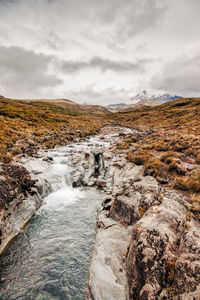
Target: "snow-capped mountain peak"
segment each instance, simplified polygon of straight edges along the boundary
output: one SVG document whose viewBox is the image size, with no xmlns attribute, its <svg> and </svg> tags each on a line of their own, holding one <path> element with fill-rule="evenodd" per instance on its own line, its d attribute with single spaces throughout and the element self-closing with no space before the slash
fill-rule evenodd
<svg viewBox="0 0 200 300">
<path fill-rule="evenodd" d="M 144 100 L 148 99 L 148 95 L 146 90 L 142 90 L 142 91 L 130 99 L 136 101 Z"/>
<path fill-rule="evenodd" d="M 130 99 L 131 101 L 135 103 L 140 101 L 149 100 L 158 100 L 163 102 L 163 103 L 175 100 L 182 98 L 184 97 L 175 95 L 173 96 L 167 93 L 163 94 L 152 95 L 148 94 L 149 93 L 145 90 L 142 90 L 142 91 Z"/>
</svg>

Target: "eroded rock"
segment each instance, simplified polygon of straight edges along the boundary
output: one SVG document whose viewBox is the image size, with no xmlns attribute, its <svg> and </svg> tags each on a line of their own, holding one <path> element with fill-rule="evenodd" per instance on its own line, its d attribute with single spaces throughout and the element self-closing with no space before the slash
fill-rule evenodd
<svg viewBox="0 0 200 300">
<path fill-rule="evenodd" d="M 95 247 L 91 264 L 88 284 L 89 288 L 87 292 L 86 299 L 94 299 L 98 300 L 107 299 L 114 300 L 118 299 L 125 300 L 129 299 L 128 290 L 128 285 L 126 275 L 124 260 L 124 254 L 126 253 L 126 249 L 130 233 L 130 228 L 126 228 L 117 222 L 106 217 L 106 215 L 102 212 L 98 219 L 99 219 L 99 229 L 97 232 Z"/>
<path fill-rule="evenodd" d="M 24 225 L 28 222 L 35 213 L 37 209 L 41 206 L 43 197 L 46 196 L 49 191 L 49 186 L 47 182 L 44 178 L 40 178 L 40 181 L 37 181 L 35 175 L 28 172 L 24 166 L 20 165 L 2 165 L 0 173 L 1 173 L 0 182 L 0 203 L 1 207 L 0 214 L 0 254 L 3 252 L 9 242 L 18 234 L 19 234 Z"/>
</svg>

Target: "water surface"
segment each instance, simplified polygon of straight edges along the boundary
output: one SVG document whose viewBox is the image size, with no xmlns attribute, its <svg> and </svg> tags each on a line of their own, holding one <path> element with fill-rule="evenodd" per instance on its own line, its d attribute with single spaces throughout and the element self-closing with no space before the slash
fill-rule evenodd
<svg viewBox="0 0 200 300">
<path fill-rule="evenodd" d="M 69 155 L 71 147 L 64 147 L 57 150 L 52 150 L 50 154 L 54 157 L 54 163 L 48 170 L 47 180 L 51 183 L 52 193 L 44 199 L 44 204 L 38 211 L 34 218 L 28 223 L 26 231 L 17 237 L 0 259 L 0 300 L 6 300 L 25 299 L 29 300 L 64 299 L 83 299 L 84 291 L 86 285 L 95 236 L 95 231 L 96 211 L 101 202 L 102 195 L 95 190 L 88 189 L 74 189 L 71 187 L 70 174 L 71 168 L 69 163 L 70 157 Z M 87 143 L 80 145 L 74 145 L 79 151 L 89 147 Z"/>
</svg>

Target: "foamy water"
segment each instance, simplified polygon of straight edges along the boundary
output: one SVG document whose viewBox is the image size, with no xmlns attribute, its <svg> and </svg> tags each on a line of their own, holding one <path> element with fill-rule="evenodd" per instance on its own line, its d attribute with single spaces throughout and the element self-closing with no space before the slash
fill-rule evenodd
<svg viewBox="0 0 200 300">
<path fill-rule="evenodd" d="M 101 148 L 110 146 L 108 141 L 99 139 L 98 137 L 92 137 L 86 141 L 52 150 L 47 153 L 48 156 L 52 156 L 54 162 L 46 170 L 48 164 L 35 159 L 34 162 L 36 171 L 44 171 L 47 181 L 50 183 L 52 192 L 44 199 L 44 203 L 35 216 L 29 223 L 27 229 L 23 234 L 19 235 L 0 259 L 0 267 L 1 271 L 0 280 L 0 300 L 79 300 L 84 298 L 84 290 L 86 285 L 95 236 L 96 211 L 102 200 L 102 195 L 96 191 L 79 188 L 75 189 L 71 187 L 71 178 L 70 155 L 71 150 L 79 152 L 89 151 L 97 147 Z M 32 168 L 33 163 L 29 160 L 25 166 Z M 114 138 L 118 135 L 116 133 L 109 136 Z"/>
<path fill-rule="evenodd" d="M 45 171 L 46 177 L 51 186 L 52 191 L 44 200 L 44 204 L 37 212 L 35 217 L 31 220 L 25 233 L 17 237 L 10 247 L 0 259 L 1 276 L 0 285 L 1 283 L 0 300 L 42 300 L 53 299 L 57 300 L 68 299 L 83 299 L 84 291 L 86 284 L 95 235 L 95 224 L 97 208 L 101 202 L 101 195 L 94 190 L 87 190 L 79 188 L 74 189 L 71 185 L 71 179 L 70 154 L 71 147 L 63 147 L 56 150 L 52 150 L 48 154 L 54 158 L 54 163 Z M 91 149 L 87 142 L 79 145 L 74 145 L 74 149 Z M 39 168 L 39 162 L 35 165 Z"/>
</svg>

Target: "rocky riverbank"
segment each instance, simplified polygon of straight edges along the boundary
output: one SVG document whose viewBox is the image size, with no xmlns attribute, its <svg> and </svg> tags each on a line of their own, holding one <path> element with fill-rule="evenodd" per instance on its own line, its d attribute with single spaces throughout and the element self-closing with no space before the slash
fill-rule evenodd
<svg viewBox="0 0 200 300">
<path fill-rule="evenodd" d="M 45 179 L 45 176 L 38 176 L 43 172 L 41 171 L 35 173 L 33 167 L 36 161 L 41 170 L 43 161 L 34 160 L 34 158 L 27 158 L 20 162 L 12 165 L 2 164 L 0 167 L 0 214 L 0 254 L 3 252 L 15 236 L 17 236 L 23 229 L 26 224 L 32 217 L 35 213 L 38 208 L 42 205 L 42 200 L 49 192 L 49 187 L 48 183 Z"/>
<path fill-rule="evenodd" d="M 127 161 L 126 151 L 118 150 L 112 148 L 99 153 L 102 161 L 97 179 L 91 176 L 90 181 L 83 176 L 81 180 L 83 185 L 95 185 L 104 190 L 106 195 L 97 219 L 97 233 L 95 247 L 90 269 L 86 299 L 185 299 L 198 299 L 200 294 L 200 225 L 198 220 L 188 209 L 188 199 L 176 191 L 164 189 L 154 177 L 144 175 L 144 166 L 137 166 Z M 86 160 L 82 160 L 85 170 L 87 165 Z M 91 156 L 87 154 L 87 159 Z"/>
<path fill-rule="evenodd" d="M 112 299 L 198 299 L 200 294 L 200 225 L 198 219 L 187 209 L 190 205 L 186 197 L 175 191 L 166 189 L 154 178 L 147 175 L 143 166 L 137 166 L 127 160 L 127 150 L 117 149 L 115 145 L 126 135 L 133 138 L 139 132 L 117 128 L 108 128 L 103 130 L 97 140 L 104 141 L 104 146 L 98 147 L 98 142 L 84 148 L 83 144 L 77 144 L 76 149 L 72 148 L 70 153 L 71 167 L 71 179 L 73 187 L 96 187 L 104 192 L 104 199 L 102 199 L 102 207 L 98 214 L 95 245 L 89 273 L 88 285 L 85 298 L 94 300 Z M 1 171 L 1 183 L 8 179 L 11 189 L 3 191 L 11 197 L 1 210 L 1 252 L 12 237 L 19 233 L 24 224 L 28 221 L 42 203 L 42 199 L 49 191 L 49 186 L 45 178 L 45 171 L 51 163 L 51 157 L 44 153 L 38 158 L 25 158 L 15 166 L 10 166 L 9 176 L 5 176 L 4 166 Z M 13 181 L 16 181 L 16 190 L 13 189 Z M 18 180 L 13 176 L 16 172 Z M 19 177 L 22 172 L 25 177 Z"/>
</svg>

